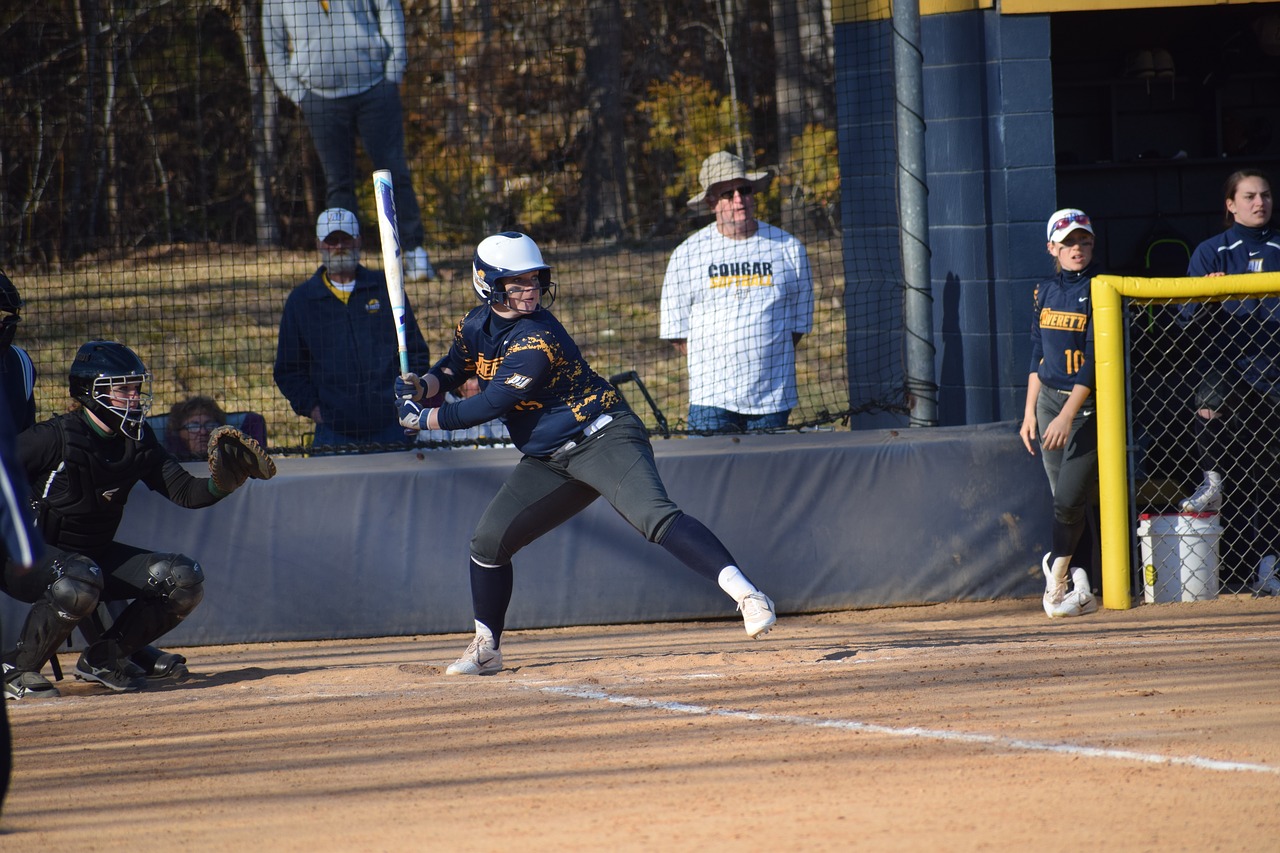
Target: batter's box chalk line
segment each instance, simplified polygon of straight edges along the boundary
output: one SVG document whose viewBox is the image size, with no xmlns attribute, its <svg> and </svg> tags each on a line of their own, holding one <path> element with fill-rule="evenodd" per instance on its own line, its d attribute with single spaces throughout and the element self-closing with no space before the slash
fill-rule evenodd
<svg viewBox="0 0 1280 853">
<path fill-rule="evenodd" d="M 1063 755 L 1160 765 L 1181 766 L 1218 772 L 1246 772 L 1280 775 L 1280 768 L 1261 764 L 1216 760 L 1198 756 L 1173 756 L 1119 749 L 1096 748 L 1077 744 L 1043 742 L 1002 736 L 931 729 L 911 726 L 895 727 L 849 720 L 825 719 L 716 708 L 685 703 L 611 694 L 601 690 L 583 687 L 544 686 L 535 688 L 546 693 L 588 700 L 605 702 L 623 707 L 661 710 L 676 714 L 727 718 L 826 729 L 995 747 L 1018 751 L 1055 753 Z"/>
</svg>

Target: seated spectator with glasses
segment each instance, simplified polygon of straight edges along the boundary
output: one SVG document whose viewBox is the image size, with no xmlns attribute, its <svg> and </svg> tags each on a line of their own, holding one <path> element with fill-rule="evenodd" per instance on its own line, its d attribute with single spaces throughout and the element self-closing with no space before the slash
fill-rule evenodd
<svg viewBox="0 0 1280 853">
<path fill-rule="evenodd" d="M 689 375 L 688 429 L 697 432 L 738 432 L 786 427 L 791 410 L 798 402 L 795 365 L 797 344 L 812 327 L 813 288 L 806 248 L 794 236 L 755 217 L 756 195 L 769 186 L 770 171 L 748 171 L 741 157 L 718 151 L 703 162 L 698 177 L 703 190 L 687 201 L 695 212 L 715 214 L 715 221 L 691 235 L 671 255 L 662 287 L 660 337 L 670 341 L 687 360 Z"/>
<path fill-rule="evenodd" d="M 166 449 L 180 458 L 195 456 L 203 458 L 207 455 L 208 440 L 214 429 L 227 423 L 227 415 L 212 397 L 197 395 L 173 405 L 168 415 L 164 442 Z"/>
<path fill-rule="evenodd" d="M 206 457 L 209 437 L 218 426 L 231 425 L 257 441 L 264 449 L 267 445 L 266 427 L 264 417 L 256 412 L 238 412 L 227 415 L 212 397 L 196 395 L 174 405 L 166 417 L 163 442 L 166 449 L 178 458 Z"/>
</svg>

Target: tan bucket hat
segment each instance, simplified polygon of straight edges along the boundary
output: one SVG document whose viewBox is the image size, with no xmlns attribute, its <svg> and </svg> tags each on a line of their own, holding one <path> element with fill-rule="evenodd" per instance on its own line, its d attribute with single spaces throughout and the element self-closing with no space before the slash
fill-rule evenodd
<svg viewBox="0 0 1280 853">
<path fill-rule="evenodd" d="M 689 199 L 687 205 L 692 209 L 700 211 L 704 209 L 704 203 L 712 186 L 737 180 L 745 180 L 751 182 L 757 192 L 764 190 L 772 180 L 772 172 L 768 170 L 751 172 L 747 171 L 745 163 L 739 156 L 721 150 L 705 159 L 700 169 L 699 176 L 702 191 Z"/>
</svg>

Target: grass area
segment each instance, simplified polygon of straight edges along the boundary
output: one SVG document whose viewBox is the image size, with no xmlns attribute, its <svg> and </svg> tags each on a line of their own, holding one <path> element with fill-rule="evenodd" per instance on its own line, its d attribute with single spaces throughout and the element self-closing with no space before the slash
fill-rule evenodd
<svg viewBox="0 0 1280 853">
<path fill-rule="evenodd" d="M 172 404 L 197 392 L 215 397 L 226 411 L 251 410 L 264 414 L 273 448 L 299 448 L 312 423 L 293 413 L 271 379 L 280 313 L 289 291 L 316 270 L 316 254 L 205 244 L 183 244 L 118 255 L 99 255 L 57 272 L 9 271 L 27 302 L 17 342 L 31 353 L 40 374 L 36 392 L 40 419 L 67 410 L 66 370 L 77 348 L 88 339 L 115 339 L 135 348 L 155 376 L 153 414 L 165 413 Z M 684 362 L 658 334 L 661 281 L 673 243 L 657 247 L 629 248 L 544 245 L 560 288 L 553 308 L 597 371 L 606 376 L 635 369 L 674 429 L 682 428 L 687 405 L 687 378 Z M 838 240 L 808 245 L 815 284 L 814 331 L 801 344 L 796 365 L 801 399 L 791 423 L 813 422 L 822 412 L 840 413 L 849 409 L 845 359 L 844 280 Z M 405 286 L 434 358 L 449 345 L 457 320 L 477 302 L 470 284 L 470 252 L 451 251 L 432 256 L 440 278 Z M 621 389 L 651 428 L 657 424 L 633 384 Z M 367 265 L 381 267 L 379 252 L 365 248 Z"/>
</svg>

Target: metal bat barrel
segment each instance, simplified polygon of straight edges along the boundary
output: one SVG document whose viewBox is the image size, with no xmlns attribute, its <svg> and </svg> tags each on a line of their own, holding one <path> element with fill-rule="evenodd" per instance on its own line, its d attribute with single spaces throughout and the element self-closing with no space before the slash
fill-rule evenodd
<svg viewBox="0 0 1280 853">
<path fill-rule="evenodd" d="M 388 296 L 394 319 L 401 373 L 409 373 L 407 341 L 407 311 L 403 283 L 402 251 L 400 242 L 392 176 L 389 170 L 378 170 L 373 173 L 374 190 Z"/>
</svg>

